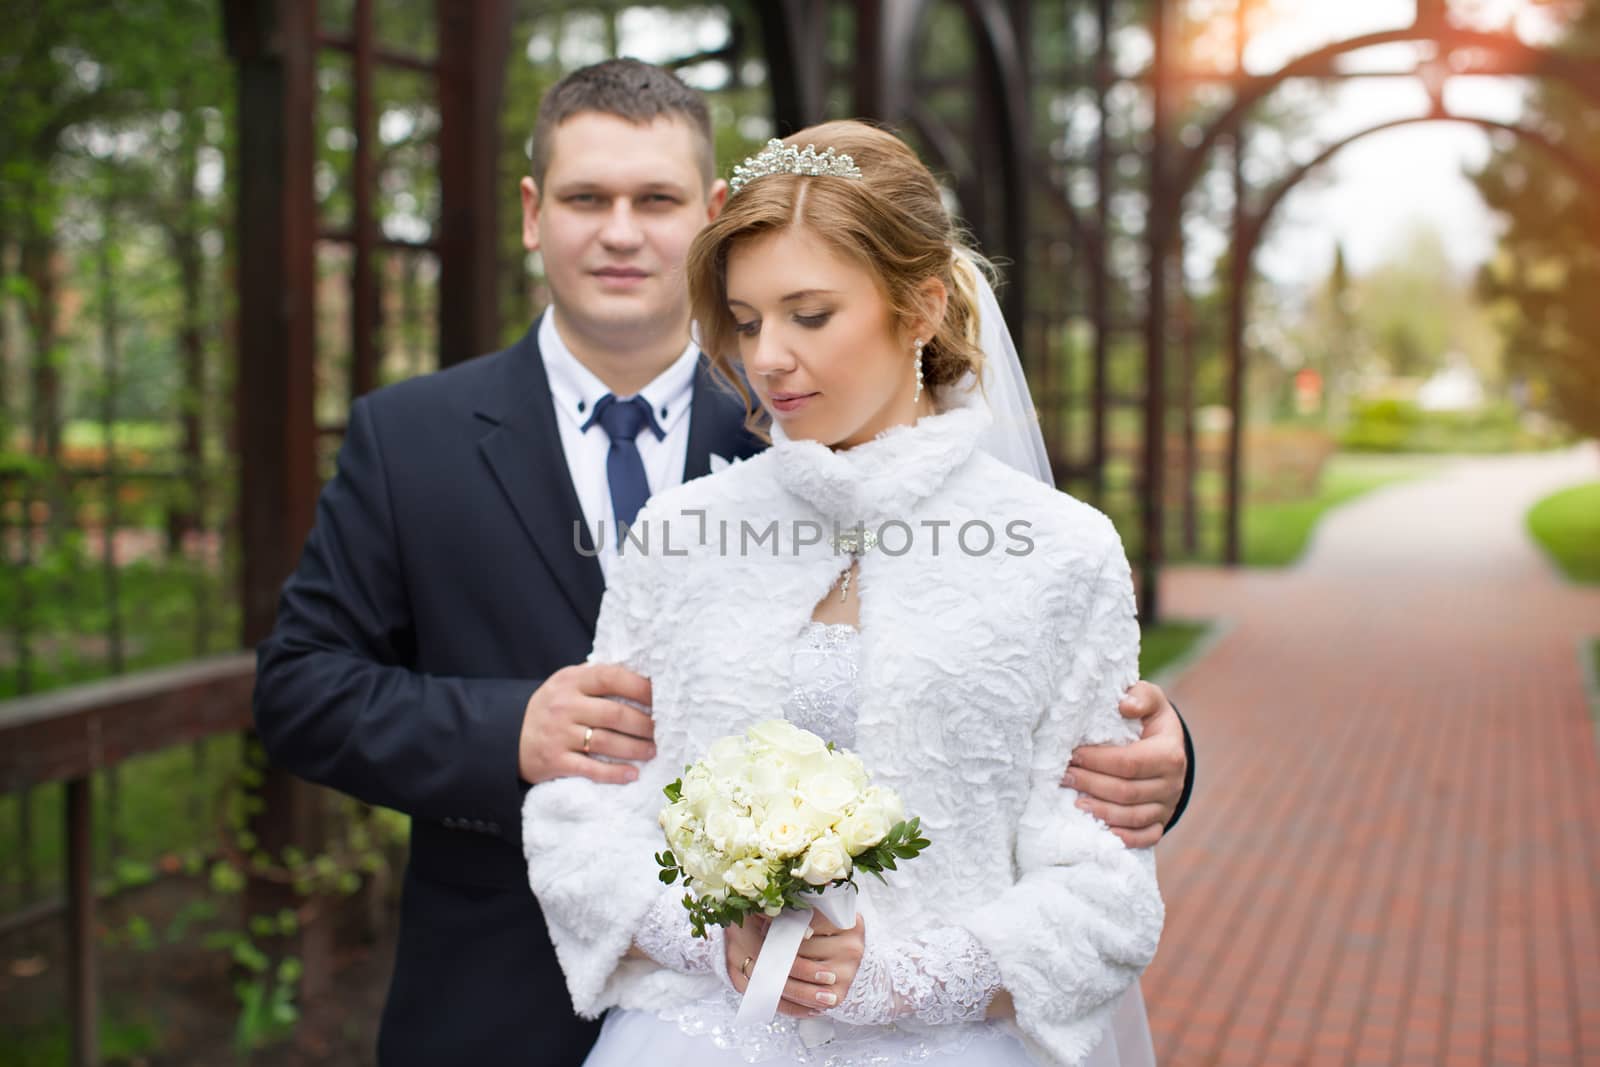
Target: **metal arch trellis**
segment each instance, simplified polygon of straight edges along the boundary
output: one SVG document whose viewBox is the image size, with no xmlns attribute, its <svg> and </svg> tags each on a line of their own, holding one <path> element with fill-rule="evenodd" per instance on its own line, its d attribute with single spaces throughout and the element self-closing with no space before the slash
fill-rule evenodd
<svg viewBox="0 0 1600 1067">
<path fill-rule="evenodd" d="M 1490 132 L 1508 133 L 1536 145 L 1569 170 L 1578 181 L 1600 196 L 1600 171 L 1562 144 L 1536 128 L 1474 116 L 1460 115 L 1444 110 L 1439 112 L 1387 121 L 1361 130 L 1328 145 L 1273 186 L 1259 206 L 1247 215 L 1247 222 L 1240 247 L 1241 257 L 1247 264 L 1251 261 L 1276 210 L 1286 196 L 1314 171 L 1347 147 L 1370 136 L 1409 126 L 1441 122 L 1473 125 Z"/>
<path fill-rule="evenodd" d="M 1185 197 L 1202 173 L 1212 149 L 1247 121 L 1248 112 L 1276 89 L 1294 78 L 1347 79 L 1375 76 L 1365 72 L 1339 72 L 1333 65 L 1340 57 L 1388 44 L 1435 43 L 1444 51 L 1430 62 L 1448 65 L 1451 55 L 1460 55 L 1459 66 L 1446 72 L 1448 77 L 1507 76 L 1543 76 L 1560 78 L 1600 107 L 1600 57 L 1585 59 L 1530 45 L 1506 34 L 1468 30 L 1435 23 L 1415 23 L 1411 27 L 1369 34 L 1329 44 L 1292 60 L 1276 71 L 1248 78 L 1223 113 L 1206 126 L 1194 146 L 1184 154 L 1169 195 Z M 1501 60 L 1501 66 L 1472 57 L 1473 51 L 1488 53 Z M 1425 79 L 1428 73 L 1419 67 L 1414 76 Z"/>
<path fill-rule="evenodd" d="M 936 169 L 952 175 L 963 203 L 975 208 L 969 220 L 986 251 L 1014 261 L 1001 299 L 1009 318 L 1020 322 L 1024 311 L 1024 248 L 1027 232 L 1027 161 L 1030 156 L 1024 38 L 1018 34 L 1016 12 L 1029 6 L 1005 0 L 959 0 L 977 59 L 969 78 L 977 105 L 970 130 L 956 132 L 922 102 L 918 89 L 917 45 L 935 0 L 871 0 L 839 6 L 822 0 L 781 0 L 756 5 L 771 76 L 775 123 L 781 135 L 824 119 L 827 86 L 847 75 L 829 68 L 826 53 L 826 24 L 835 7 L 847 8 L 853 19 L 853 66 L 847 74 L 851 88 L 851 115 L 909 128 L 921 137 Z"/>
<path fill-rule="evenodd" d="M 1192 148 L 1181 154 L 1171 182 L 1152 181 L 1149 258 L 1152 299 L 1159 299 L 1166 272 L 1154 269 L 1171 255 L 1184 213 L 1184 202 L 1221 142 L 1234 139 L 1235 208 L 1231 243 L 1227 340 L 1229 407 L 1232 413 L 1226 459 L 1225 562 L 1236 566 L 1241 556 L 1244 324 L 1252 254 L 1277 206 L 1307 174 L 1352 142 L 1386 130 L 1428 122 L 1455 121 L 1508 132 L 1540 145 L 1593 187 L 1595 172 L 1569 149 L 1533 128 L 1449 113 L 1442 105 L 1443 81 L 1454 76 L 1533 76 L 1560 79 L 1600 107 L 1600 57 L 1581 57 L 1527 44 L 1509 33 L 1476 31 L 1452 24 L 1446 0 L 1419 0 L 1411 26 L 1334 42 L 1297 57 L 1272 72 L 1239 80 L 1237 74 L 1208 76 L 1212 80 L 1232 79 L 1237 87 L 1228 107 L 1203 129 Z M 1399 43 L 1433 43 L 1436 54 L 1402 75 L 1422 80 L 1433 102 L 1428 114 L 1376 124 L 1334 143 L 1269 189 L 1262 204 L 1252 211 L 1247 205 L 1238 149 L 1252 108 L 1277 88 L 1293 79 L 1342 80 L 1375 76 L 1369 73 L 1339 71 L 1337 59 L 1376 46 Z M 1166 364 L 1166 332 L 1152 324 L 1147 334 L 1146 364 L 1153 381 Z M 1163 425 L 1147 419 L 1145 443 L 1148 470 L 1161 447 Z M 1162 500 L 1145 494 L 1146 532 L 1155 531 L 1158 554 Z M 1157 138 L 1154 154 L 1165 157 L 1172 147 L 1169 138 Z M 1153 71 L 1157 96 L 1173 72 Z M 1159 563 L 1145 547 L 1144 572 L 1153 575 Z M 1154 615 L 1155 584 L 1147 582 L 1147 609 Z M 1241 21 L 1248 0 L 1237 0 L 1235 17 Z"/>
<path fill-rule="evenodd" d="M 1388 121 L 1358 131 L 1331 143 L 1272 186 L 1258 207 L 1240 214 L 1231 256 L 1237 262 L 1232 275 L 1230 291 L 1230 323 L 1242 323 L 1248 299 L 1251 267 L 1265 233 L 1282 201 L 1307 177 L 1347 147 L 1370 136 L 1409 126 L 1445 122 L 1473 125 L 1491 132 L 1509 133 L 1542 149 L 1570 172 L 1580 182 L 1600 197 L 1600 171 L 1540 130 L 1528 126 L 1472 116 L 1458 115 L 1438 106 L 1427 114 Z M 1240 509 L 1237 502 L 1240 493 L 1239 450 L 1236 443 L 1230 449 L 1229 487 L 1230 505 L 1227 516 L 1225 561 L 1237 565 L 1240 552 Z M 1234 380 L 1242 383 L 1244 357 L 1242 328 L 1230 328 L 1230 355 Z"/>
</svg>

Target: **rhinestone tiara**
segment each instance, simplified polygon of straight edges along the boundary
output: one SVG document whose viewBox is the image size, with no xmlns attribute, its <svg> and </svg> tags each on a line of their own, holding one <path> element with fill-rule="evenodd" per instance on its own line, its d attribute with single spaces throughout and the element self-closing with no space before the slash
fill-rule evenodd
<svg viewBox="0 0 1600 1067">
<path fill-rule="evenodd" d="M 762 151 L 735 167 L 730 181 L 731 195 L 755 179 L 773 174 L 792 174 L 812 176 L 829 176 L 862 180 L 864 176 L 850 155 L 838 153 L 831 146 L 819 154 L 811 143 L 802 150 L 784 144 L 781 140 L 775 138 L 768 141 Z"/>
</svg>

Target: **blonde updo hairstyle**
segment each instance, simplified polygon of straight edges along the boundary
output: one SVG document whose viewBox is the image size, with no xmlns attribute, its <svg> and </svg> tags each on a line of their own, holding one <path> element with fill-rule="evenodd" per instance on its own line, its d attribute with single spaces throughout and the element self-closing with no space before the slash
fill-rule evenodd
<svg viewBox="0 0 1600 1067">
<path fill-rule="evenodd" d="M 838 252 L 860 264 L 873 276 L 899 322 L 908 323 L 927 316 L 920 288 L 932 277 L 942 282 L 948 294 L 947 308 L 923 350 L 923 380 L 927 387 L 948 386 L 981 371 L 983 356 L 979 343 L 978 271 L 989 272 L 988 264 L 963 244 L 962 235 L 946 211 L 937 182 L 911 149 L 892 134 L 858 121 L 844 120 L 812 126 L 787 138 L 785 144 L 802 149 L 808 145 L 850 156 L 863 175 L 862 179 L 781 174 L 758 177 L 729 197 L 722 212 L 693 242 L 687 260 L 687 285 L 699 342 L 717 372 L 745 399 L 749 428 L 765 437 L 763 413 L 738 370 L 738 339 L 727 303 L 726 268 L 729 252 L 739 244 L 800 225 Z"/>
</svg>

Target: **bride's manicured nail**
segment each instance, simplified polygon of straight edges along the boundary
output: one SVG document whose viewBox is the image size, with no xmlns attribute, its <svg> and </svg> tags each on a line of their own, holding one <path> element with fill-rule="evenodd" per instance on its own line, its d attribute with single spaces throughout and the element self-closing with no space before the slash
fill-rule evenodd
<svg viewBox="0 0 1600 1067">
<path fill-rule="evenodd" d="M 808 926 L 803 933 L 803 940 L 809 940 L 815 935 L 815 930 Z"/>
<path fill-rule="evenodd" d="M 1062 786 L 1069 788 L 1075 787 L 1076 779 L 1074 775 L 1070 773 L 1066 773 L 1062 779 Z"/>
<path fill-rule="evenodd" d="M 816 976 L 817 983 L 827 985 L 834 985 L 837 981 L 837 976 L 833 972 L 819 971 Z"/>
<path fill-rule="evenodd" d="M 816 994 L 816 1000 L 820 1003 L 827 1005 L 831 1007 L 837 1003 L 837 996 L 831 992 L 821 991 Z"/>
</svg>

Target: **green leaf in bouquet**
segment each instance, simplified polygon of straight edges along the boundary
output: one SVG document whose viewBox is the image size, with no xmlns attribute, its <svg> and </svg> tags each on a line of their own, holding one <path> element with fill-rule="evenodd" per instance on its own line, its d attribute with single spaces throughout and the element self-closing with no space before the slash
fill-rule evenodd
<svg viewBox="0 0 1600 1067">
<path fill-rule="evenodd" d="M 659 877 L 664 884 L 674 884 L 681 872 L 674 854 L 668 850 L 661 853 L 656 854 L 654 858 L 662 869 L 659 873 Z"/>
<path fill-rule="evenodd" d="M 681 778 L 670 783 L 664 787 L 663 791 L 670 802 L 677 803 L 681 798 L 682 782 Z"/>
<path fill-rule="evenodd" d="M 866 870 L 886 882 L 881 872 L 898 870 L 897 860 L 914 858 L 931 845 L 929 840 L 921 836 L 919 817 L 893 825 L 882 842 L 854 858 L 854 867 L 859 870 Z"/>
</svg>

